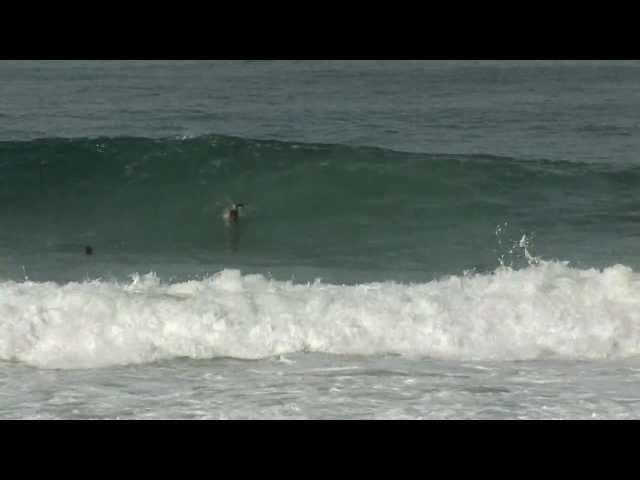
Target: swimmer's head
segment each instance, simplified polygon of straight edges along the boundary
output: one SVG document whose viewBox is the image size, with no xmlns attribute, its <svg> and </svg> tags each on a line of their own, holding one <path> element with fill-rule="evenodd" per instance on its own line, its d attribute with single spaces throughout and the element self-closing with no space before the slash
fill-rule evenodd
<svg viewBox="0 0 640 480">
<path fill-rule="evenodd" d="M 232 222 L 237 222 L 239 218 L 239 208 L 241 208 L 245 207 L 245 203 L 233 203 L 225 213 L 224 216 L 225 220 Z"/>
</svg>

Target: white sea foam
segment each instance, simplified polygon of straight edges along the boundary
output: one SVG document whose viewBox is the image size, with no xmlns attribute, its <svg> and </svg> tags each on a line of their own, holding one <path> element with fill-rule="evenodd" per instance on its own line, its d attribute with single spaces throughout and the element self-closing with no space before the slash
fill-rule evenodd
<svg viewBox="0 0 640 480">
<path fill-rule="evenodd" d="M 390 353 L 410 356 L 468 360 L 503 360 L 549 358 L 588 359 L 632 357 L 640 354 L 640 275 L 620 264 L 601 270 L 579 270 L 557 262 L 541 262 L 521 270 L 502 267 L 490 274 L 454 276 L 422 284 L 407 285 L 389 282 L 344 286 L 320 283 L 302 285 L 268 279 L 260 275 L 242 275 L 238 270 L 225 270 L 205 280 L 170 284 L 163 283 L 154 275 L 134 276 L 129 284 L 99 281 L 64 284 L 7 281 L 0 283 L 0 358 L 48 368 L 83 368 L 145 362 L 177 357 L 210 358 L 223 356 L 250 359 L 284 355 L 299 351 L 365 355 Z"/>
</svg>

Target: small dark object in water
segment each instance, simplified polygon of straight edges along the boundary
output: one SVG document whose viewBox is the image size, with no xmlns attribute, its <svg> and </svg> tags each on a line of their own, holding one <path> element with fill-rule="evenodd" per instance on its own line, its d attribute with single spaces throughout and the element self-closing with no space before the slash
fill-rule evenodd
<svg viewBox="0 0 640 480">
<path fill-rule="evenodd" d="M 92 255 L 93 253 L 93 248 L 90 246 L 85 246 L 85 254 L 88 255 Z"/>
<path fill-rule="evenodd" d="M 245 203 L 239 203 L 237 204 L 233 204 L 229 210 L 227 212 L 227 218 L 229 221 L 234 223 L 238 221 L 239 217 L 239 208 L 245 207 Z"/>
</svg>

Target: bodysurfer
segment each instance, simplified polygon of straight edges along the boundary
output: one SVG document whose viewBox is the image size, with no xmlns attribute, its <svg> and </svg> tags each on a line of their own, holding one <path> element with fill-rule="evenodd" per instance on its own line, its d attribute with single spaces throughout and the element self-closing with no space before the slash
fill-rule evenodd
<svg viewBox="0 0 640 480">
<path fill-rule="evenodd" d="M 239 218 L 239 210 L 240 208 L 244 208 L 245 204 L 243 203 L 240 203 L 236 204 L 232 204 L 232 206 L 227 211 L 225 216 L 226 220 L 232 223 L 237 223 Z"/>
<path fill-rule="evenodd" d="M 229 236 L 231 251 L 234 252 L 238 251 L 240 236 L 240 229 L 241 225 L 239 223 L 240 213 L 240 209 L 245 207 L 246 203 L 234 203 L 225 211 L 224 216 L 225 222 L 227 223 Z"/>
</svg>

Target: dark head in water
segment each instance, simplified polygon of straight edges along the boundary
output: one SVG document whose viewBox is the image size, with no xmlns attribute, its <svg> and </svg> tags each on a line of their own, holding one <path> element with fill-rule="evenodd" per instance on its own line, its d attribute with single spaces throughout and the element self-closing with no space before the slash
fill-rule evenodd
<svg viewBox="0 0 640 480">
<path fill-rule="evenodd" d="M 227 219 L 231 222 L 237 222 L 239 218 L 239 208 L 245 207 L 245 203 L 239 203 L 237 204 L 233 204 L 227 213 Z"/>
<path fill-rule="evenodd" d="M 86 255 L 92 255 L 93 253 L 93 248 L 90 246 L 85 246 L 84 250 Z"/>
</svg>

